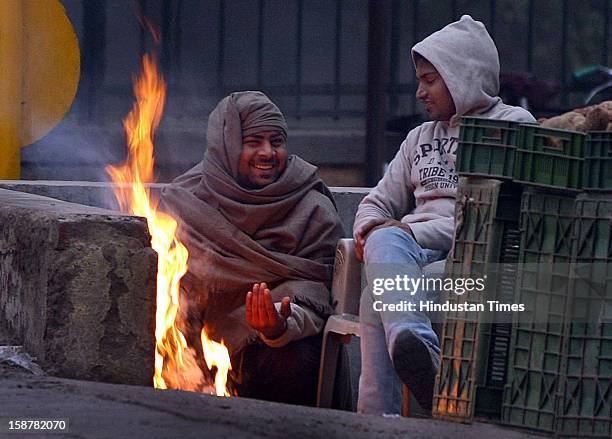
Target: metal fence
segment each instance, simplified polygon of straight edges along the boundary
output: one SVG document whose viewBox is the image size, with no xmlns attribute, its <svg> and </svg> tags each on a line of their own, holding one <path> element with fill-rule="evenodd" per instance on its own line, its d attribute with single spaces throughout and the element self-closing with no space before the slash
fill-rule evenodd
<svg viewBox="0 0 612 439">
<path fill-rule="evenodd" d="M 130 41 L 140 53 L 150 46 L 148 33 L 133 20 L 129 26 L 119 29 L 113 16 L 131 14 L 139 7 L 161 31 L 160 56 L 166 74 L 177 93 L 193 93 L 193 88 L 214 100 L 237 89 L 261 89 L 275 99 L 282 99 L 285 113 L 294 117 L 362 117 L 366 114 L 368 0 L 138 0 L 136 9 L 126 1 L 121 7 L 117 2 L 101 0 L 64 0 L 65 7 L 79 23 L 77 27 L 83 52 L 82 113 L 91 118 L 102 94 L 129 95 L 129 75 L 123 80 L 112 80 L 114 67 L 108 61 L 115 56 L 112 40 L 130 32 Z M 420 0 L 392 0 L 388 33 L 390 52 L 390 80 L 388 86 L 388 112 L 389 116 L 416 113 L 414 94 L 416 89 L 409 47 L 433 31 L 467 13 L 484 22 L 499 48 L 503 71 L 523 70 L 556 80 L 565 86 L 573 70 L 585 64 L 610 64 L 612 0 L 485 0 L 478 2 L 463 0 L 430 1 Z M 209 42 L 206 49 L 198 49 L 201 39 Z M 566 94 L 561 100 L 567 105 L 569 98 Z"/>
</svg>

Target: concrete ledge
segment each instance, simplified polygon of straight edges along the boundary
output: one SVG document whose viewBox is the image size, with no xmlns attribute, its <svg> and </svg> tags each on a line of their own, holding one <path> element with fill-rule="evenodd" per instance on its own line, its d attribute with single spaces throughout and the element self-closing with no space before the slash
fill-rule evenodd
<svg viewBox="0 0 612 439">
<path fill-rule="evenodd" d="M 116 210 L 118 206 L 112 188 L 112 184 L 108 182 L 76 181 L 32 180 L 0 180 L 0 188 L 5 189 L 39 195 L 78 204 Z M 161 190 L 166 184 L 151 184 L 152 191 L 156 192 Z"/>
<path fill-rule="evenodd" d="M 33 354 L 47 371 L 57 376 L 114 382 L 149 385 L 153 374 L 156 254 L 150 247 L 150 238 L 145 220 L 98 208 L 69 203 L 45 197 L 0 189 L 0 221 L 3 225 L 0 234 L 0 323 Z"/>
<path fill-rule="evenodd" d="M 18 180 L 0 180 L 0 188 L 46 196 L 69 202 L 104 208 L 116 209 L 117 205 L 112 190 L 112 184 L 107 182 L 67 181 L 56 181 L 38 180 L 34 181 Z M 330 187 L 336 200 L 346 237 L 351 237 L 354 218 L 358 205 L 370 189 L 359 187 Z M 153 195 L 157 195 L 166 184 L 160 183 L 148 185 Z"/>
</svg>

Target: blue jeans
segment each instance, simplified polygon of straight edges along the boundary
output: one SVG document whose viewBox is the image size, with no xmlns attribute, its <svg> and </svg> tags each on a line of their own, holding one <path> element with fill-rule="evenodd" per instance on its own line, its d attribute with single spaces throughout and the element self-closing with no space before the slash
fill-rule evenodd
<svg viewBox="0 0 612 439">
<path fill-rule="evenodd" d="M 398 227 L 387 227 L 375 231 L 368 237 L 364 251 L 364 257 L 366 276 L 368 286 L 363 290 L 360 305 L 361 371 L 359 386 L 358 411 L 362 413 L 377 414 L 396 414 L 401 412 L 401 396 L 402 384 L 394 369 L 391 359 L 395 340 L 399 333 L 407 329 L 411 330 L 427 343 L 430 349 L 439 354 L 439 342 L 427 314 L 418 310 L 419 301 L 436 300 L 435 293 L 425 291 L 421 288 L 415 289 L 402 281 L 407 278 L 420 279 L 423 274 L 423 267 L 446 257 L 446 252 L 421 248 L 411 235 Z M 396 311 L 380 310 L 381 304 L 394 305 L 415 303 L 416 311 Z M 396 280 L 399 275 L 399 284 L 389 285 L 381 293 L 381 279 L 391 279 Z"/>
</svg>

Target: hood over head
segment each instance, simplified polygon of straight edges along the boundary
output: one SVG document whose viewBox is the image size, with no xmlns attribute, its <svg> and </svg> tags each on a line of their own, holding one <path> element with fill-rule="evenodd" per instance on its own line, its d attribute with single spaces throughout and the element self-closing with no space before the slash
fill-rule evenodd
<svg viewBox="0 0 612 439">
<path fill-rule="evenodd" d="M 264 130 L 280 130 L 287 137 L 287 125 L 284 117 L 280 110 L 264 93 L 257 91 L 234 92 L 220 101 L 209 117 L 207 133 L 207 147 L 206 156 L 236 180 L 238 176 L 238 163 L 243 146 L 242 137 Z"/>
<path fill-rule="evenodd" d="M 461 116 L 468 114 L 474 114 L 484 111 L 501 100 L 498 96 L 499 90 L 499 74 L 500 68 L 498 51 L 483 23 L 475 20 L 470 15 L 463 15 L 459 21 L 454 22 L 435 32 L 427 37 L 412 48 L 412 58 L 416 68 L 415 53 L 419 54 L 429 61 L 437 70 L 443 79 L 455 103 L 456 113 L 451 119 L 451 126 L 458 124 Z"/>
</svg>

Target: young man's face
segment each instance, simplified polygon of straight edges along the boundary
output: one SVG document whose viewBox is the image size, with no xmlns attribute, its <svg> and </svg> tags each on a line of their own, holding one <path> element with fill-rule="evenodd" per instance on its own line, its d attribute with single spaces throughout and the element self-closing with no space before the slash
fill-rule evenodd
<svg viewBox="0 0 612 439">
<path fill-rule="evenodd" d="M 268 131 L 262 131 L 243 137 L 243 146 L 238 165 L 239 182 L 242 186 L 250 188 L 261 188 L 276 181 L 285 168 L 287 159 L 286 138 L 282 131 L 272 130 Z"/>
<path fill-rule="evenodd" d="M 443 79 L 434 66 L 428 61 L 423 58 L 418 58 L 416 64 L 416 78 L 420 82 L 416 93 L 416 98 L 425 104 L 427 115 L 430 120 L 447 121 L 456 113 L 454 102 L 450 93 Z"/>
</svg>

